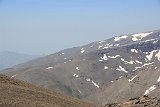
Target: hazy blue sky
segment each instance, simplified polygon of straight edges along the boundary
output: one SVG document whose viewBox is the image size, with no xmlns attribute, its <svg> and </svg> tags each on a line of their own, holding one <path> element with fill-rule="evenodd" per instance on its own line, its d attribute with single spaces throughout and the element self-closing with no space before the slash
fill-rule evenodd
<svg viewBox="0 0 160 107">
<path fill-rule="evenodd" d="M 77 46 L 83 45 L 95 41 L 104 40 L 109 38 L 115 36 L 122 34 L 138 32 L 145 31 L 155 30 L 160 28 L 160 0 L 0 0 L 0 51 L 6 50 L 24 53 L 37 54 L 46 54 L 53 53 L 62 49 Z"/>
</svg>

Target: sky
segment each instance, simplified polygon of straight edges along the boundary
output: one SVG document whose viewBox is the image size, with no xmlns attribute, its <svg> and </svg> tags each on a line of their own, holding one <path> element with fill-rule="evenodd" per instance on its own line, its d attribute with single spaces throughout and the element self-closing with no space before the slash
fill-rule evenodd
<svg viewBox="0 0 160 107">
<path fill-rule="evenodd" d="M 112 37 L 120 35 L 125 34 L 155 30 L 160 29 L 160 0 L 0 0 L 0 51 L 12 51 L 21 53 L 41 55 L 39 54 L 50 54 L 59 51 L 63 49 L 68 48 L 84 45 L 96 41 L 105 40 Z"/>
</svg>

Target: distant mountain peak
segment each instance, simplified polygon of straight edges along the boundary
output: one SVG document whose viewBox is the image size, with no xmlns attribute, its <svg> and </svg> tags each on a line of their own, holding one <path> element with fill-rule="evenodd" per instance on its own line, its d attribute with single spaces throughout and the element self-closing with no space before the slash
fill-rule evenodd
<svg viewBox="0 0 160 107">
<path fill-rule="evenodd" d="M 34 58 L 38 57 L 39 56 L 31 55 L 24 54 L 8 51 L 1 51 L 0 54 L 0 67 L 1 71 L 3 69 L 9 68 L 15 65 L 26 62 Z"/>
</svg>

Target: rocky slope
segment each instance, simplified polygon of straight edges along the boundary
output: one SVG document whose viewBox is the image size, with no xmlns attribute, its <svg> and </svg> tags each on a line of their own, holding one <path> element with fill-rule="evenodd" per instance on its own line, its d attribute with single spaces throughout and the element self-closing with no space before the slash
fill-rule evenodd
<svg viewBox="0 0 160 107">
<path fill-rule="evenodd" d="M 107 104 L 103 107 L 159 107 L 160 105 L 160 100 L 159 100 L 156 98 L 151 98 L 147 96 L 143 96 L 141 97 L 137 97 L 130 99 L 129 100 L 129 101 L 124 102 L 117 104 L 116 103 L 112 104 Z"/>
<path fill-rule="evenodd" d="M 0 74 L 0 107 L 90 107 L 92 106 L 86 103 L 82 102 L 81 102 L 78 100 L 68 97 L 65 96 L 59 93 L 54 92 L 46 90 L 46 89 L 36 86 L 29 84 L 25 82 L 15 80 L 8 77 Z"/>
<path fill-rule="evenodd" d="M 159 91 L 160 73 L 159 69 L 160 61 L 160 30 L 156 30 L 158 31 L 154 31 L 132 34 L 128 34 L 119 36 L 103 41 L 95 42 L 81 47 L 77 47 L 69 49 L 64 50 L 48 56 L 36 59 L 31 61 L 14 67 L 10 69 L 4 70 L 11 77 L 26 81 L 43 86 L 49 89 L 53 89 L 57 90 L 74 97 L 83 99 L 96 104 L 105 105 L 109 103 L 118 103 L 127 99 L 145 95 L 154 96 L 159 98 Z"/>
</svg>

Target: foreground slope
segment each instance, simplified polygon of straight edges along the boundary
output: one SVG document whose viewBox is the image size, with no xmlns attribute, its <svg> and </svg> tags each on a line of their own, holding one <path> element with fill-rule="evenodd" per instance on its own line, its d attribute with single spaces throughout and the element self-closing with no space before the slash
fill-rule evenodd
<svg viewBox="0 0 160 107">
<path fill-rule="evenodd" d="M 156 98 L 149 98 L 148 96 L 145 96 L 141 97 L 133 98 L 126 102 L 121 103 L 121 104 L 117 106 L 121 107 L 159 107 L 160 105 L 160 100 L 159 100 Z"/>
<path fill-rule="evenodd" d="M 107 104 L 104 106 L 102 107 L 159 107 L 160 105 L 160 100 L 158 100 L 158 99 L 154 97 L 155 98 L 151 98 L 147 96 L 143 96 L 141 97 L 137 97 L 130 99 L 127 101 L 119 103 L 120 104 L 115 103 L 111 104 Z"/>
<path fill-rule="evenodd" d="M 32 85 L 25 82 L 18 81 L 14 79 L 12 79 L 6 76 L 0 74 L 0 107 L 92 107 L 88 104 L 83 102 L 81 102 L 75 99 L 68 97 L 65 96 L 59 93 L 49 91 L 43 88 Z"/>
<path fill-rule="evenodd" d="M 63 50 L 54 54 L 44 57 L 36 59 L 27 63 L 22 64 L 6 70 L 7 74 L 13 78 L 23 80 L 39 85 L 43 86 L 49 89 L 57 90 L 74 97 L 82 99 L 97 104 L 104 105 L 108 103 L 118 103 L 134 97 L 146 95 L 153 96 L 160 96 L 159 89 L 160 78 L 159 80 L 160 72 L 160 35 L 160 30 L 156 30 L 158 31 L 153 31 L 117 36 L 104 41 L 95 42 L 81 47 L 77 47 L 69 49 Z"/>
</svg>

